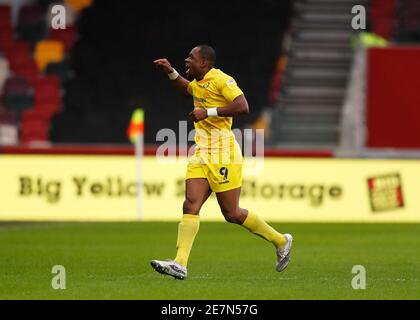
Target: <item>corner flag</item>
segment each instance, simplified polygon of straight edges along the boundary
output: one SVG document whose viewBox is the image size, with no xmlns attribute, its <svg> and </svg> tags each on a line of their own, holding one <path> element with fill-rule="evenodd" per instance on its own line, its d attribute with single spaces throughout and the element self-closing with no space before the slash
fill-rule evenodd
<svg viewBox="0 0 420 320">
<path fill-rule="evenodd" d="M 134 144 L 139 136 L 144 134 L 144 113 L 143 109 L 137 109 L 133 112 L 130 124 L 127 130 L 127 134 L 131 142 Z"/>
<path fill-rule="evenodd" d="M 137 184 L 138 188 L 137 203 L 137 216 L 139 220 L 143 220 L 144 203 L 143 192 L 143 168 L 144 146 L 144 110 L 139 108 L 139 109 L 134 110 L 129 126 L 127 130 L 127 134 L 130 140 L 135 146 L 135 155 L 137 166 Z"/>
</svg>

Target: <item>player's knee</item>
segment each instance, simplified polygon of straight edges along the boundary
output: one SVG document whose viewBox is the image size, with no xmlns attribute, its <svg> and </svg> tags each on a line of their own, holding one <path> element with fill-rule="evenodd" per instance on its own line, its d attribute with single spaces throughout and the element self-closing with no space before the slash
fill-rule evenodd
<svg viewBox="0 0 420 320">
<path fill-rule="evenodd" d="M 242 222 L 241 215 L 238 209 L 229 209 L 223 208 L 221 209 L 225 219 L 227 222 L 237 224 L 241 224 Z"/>
<path fill-rule="evenodd" d="M 238 224 L 237 219 L 234 217 L 236 216 L 224 215 L 225 220 L 229 223 Z"/>
<path fill-rule="evenodd" d="M 185 199 L 184 203 L 183 204 L 183 213 L 192 214 L 198 214 L 201 208 L 201 203 L 198 201 L 193 201 L 190 199 Z"/>
</svg>

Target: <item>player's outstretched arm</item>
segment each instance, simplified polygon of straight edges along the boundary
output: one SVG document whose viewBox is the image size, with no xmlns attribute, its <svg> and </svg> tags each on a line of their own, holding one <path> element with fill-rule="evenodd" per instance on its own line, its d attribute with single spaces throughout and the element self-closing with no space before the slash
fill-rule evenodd
<svg viewBox="0 0 420 320">
<path fill-rule="evenodd" d="M 160 58 L 162 59 L 158 59 L 153 62 L 157 68 L 168 75 L 168 77 L 173 81 L 171 81 L 173 86 L 177 91 L 183 95 L 188 96 L 189 94 L 188 90 L 187 90 L 189 83 L 189 81 L 178 74 L 174 68 L 173 68 L 168 60 L 164 58 Z"/>
</svg>

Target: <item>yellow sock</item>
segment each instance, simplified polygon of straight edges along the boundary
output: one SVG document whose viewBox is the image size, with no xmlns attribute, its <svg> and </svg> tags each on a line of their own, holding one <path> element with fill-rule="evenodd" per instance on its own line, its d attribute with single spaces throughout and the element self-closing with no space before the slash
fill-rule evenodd
<svg viewBox="0 0 420 320">
<path fill-rule="evenodd" d="M 199 215 L 183 214 L 182 219 L 178 226 L 177 252 L 176 256 L 175 261 L 183 266 L 187 267 L 188 260 L 193 243 L 196 235 L 199 229 L 200 219 Z"/>
<path fill-rule="evenodd" d="M 287 243 L 287 239 L 280 233 L 279 233 L 265 222 L 265 221 L 260 218 L 254 213 L 248 211 L 248 215 L 244 222 L 242 226 L 249 230 L 251 232 L 273 243 L 276 247 L 280 247 Z"/>
</svg>

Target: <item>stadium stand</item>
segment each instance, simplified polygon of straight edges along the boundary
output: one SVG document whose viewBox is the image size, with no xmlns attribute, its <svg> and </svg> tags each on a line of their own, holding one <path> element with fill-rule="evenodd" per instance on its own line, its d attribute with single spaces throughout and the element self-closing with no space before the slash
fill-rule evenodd
<svg viewBox="0 0 420 320">
<path fill-rule="evenodd" d="M 41 5 L 35 4 L 26 4 L 21 7 L 19 11 L 17 30 L 17 34 L 19 38 L 26 41 L 31 44 L 32 48 L 36 43 L 36 42 L 44 38 L 46 33 L 46 20 L 45 13 Z"/>
<path fill-rule="evenodd" d="M 252 110 L 252 116 L 238 118 L 235 125 L 241 127 L 253 122 L 267 101 L 267 94 L 271 77 L 281 46 L 282 37 L 290 10 L 290 2 L 262 1 L 258 4 L 235 1 L 228 2 L 216 1 L 208 4 L 208 10 L 199 17 L 194 14 L 195 7 L 192 1 L 162 5 L 153 2 L 146 12 L 141 2 L 125 3 L 114 1 L 98 1 L 81 11 L 77 25 L 78 40 L 71 52 L 70 62 L 76 76 L 65 83 L 64 110 L 52 118 L 51 140 L 57 143 L 81 142 L 90 143 L 129 143 L 125 133 L 133 108 L 144 107 L 146 116 L 145 143 L 156 143 L 155 138 L 158 129 L 169 128 L 178 131 L 178 120 L 187 120 L 187 115 L 192 105 L 191 100 L 178 96 L 164 77 L 154 69 L 152 61 L 159 57 L 167 56 L 181 73 L 184 69 L 184 59 L 194 45 L 205 43 L 214 46 L 218 55 L 218 66 L 234 76 L 246 94 Z M 77 135 L 73 130 L 75 122 L 78 128 Z M 217 9 L 223 2 L 223 12 Z M 168 25 L 174 25 L 168 33 Z"/>
<path fill-rule="evenodd" d="M 23 77 L 17 76 L 12 76 L 7 79 L 4 87 L 3 98 L 3 105 L 6 110 L 12 111 L 17 113 L 24 110 L 31 108 L 33 103 L 33 91 L 29 84 Z"/>
<path fill-rule="evenodd" d="M 243 127 L 255 121 L 263 106 L 267 104 L 267 94 L 273 69 L 280 51 L 282 38 L 290 11 L 290 2 L 276 3 L 264 0 L 258 5 L 234 1 L 227 3 L 223 2 L 224 10 L 217 17 L 213 13 L 223 1 L 209 4 L 209 11 L 199 18 L 184 8 L 194 2 L 186 1 L 184 6 L 173 4 L 166 7 L 166 15 L 159 4 L 151 4 L 158 8 L 146 11 L 141 3 L 123 4 L 113 1 L 66 0 L 61 3 L 67 8 L 67 30 L 52 30 L 47 23 L 51 16 L 52 1 L 43 0 L 25 3 L 19 7 L 15 27 L 11 22 L 11 8 L 7 5 L 1 6 L 0 15 L 5 17 L 0 24 L 0 48 L 8 60 L 12 77 L 18 77 L 29 85 L 24 94 L 11 98 L 9 92 L 1 97 L 6 109 L 16 113 L 22 143 L 41 140 L 57 143 L 129 143 L 125 133 L 132 110 L 140 106 L 146 109 L 146 142 L 154 144 L 156 132 L 162 127 L 178 130 L 178 120 L 186 120 L 191 101 L 178 96 L 170 88 L 168 82 L 155 71 L 151 62 L 159 56 L 167 56 L 179 70 L 183 71 L 183 61 L 191 48 L 196 44 L 207 43 L 215 47 L 218 54 L 218 66 L 235 77 L 246 94 L 253 111 L 252 116 L 237 119 L 236 126 Z M 59 77 L 61 89 L 57 91 L 57 85 L 38 79 L 51 76 Z M 178 23 L 171 34 L 162 25 Z M 165 114 L 165 117 L 152 117 L 147 114 Z M 234 39 L 227 30 L 235 30 Z M 241 7 L 240 14 L 236 15 L 239 2 Z M 173 18 L 161 20 L 162 15 Z M 251 25 L 248 21 L 259 21 Z"/>
<path fill-rule="evenodd" d="M 62 110 L 63 85 L 72 75 L 69 64 L 70 51 L 75 43 L 77 36 L 76 28 L 70 24 L 73 20 L 67 21 L 66 29 L 55 30 L 51 29 L 49 15 L 54 1 L 40 1 L 17 4 L 13 3 L 0 5 L 0 86 L 1 99 L 0 113 L 2 117 L 2 129 L 1 133 L 7 136 L 0 138 L 3 144 L 22 143 L 49 142 L 50 123 L 53 115 Z M 12 9 L 17 11 L 17 18 L 13 24 Z M 90 2 L 84 1 L 84 7 Z M 8 130 L 4 130 L 6 124 Z M 9 128 L 14 127 L 14 131 Z"/>
<path fill-rule="evenodd" d="M 73 46 L 75 42 L 76 38 L 76 30 L 74 26 L 69 26 L 65 29 L 54 29 L 50 28 L 49 31 L 48 39 L 54 40 L 58 41 L 63 44 L 63 46 L 64 50 L 67 54 Z"/>
<path fill-rule="evenodd" d="M 330 1 L 312 0 L 312 1 L 295 1 L 294 16 L 291 26 L 291 44 L 287 52 L 287 65 L 279 92 L 277 106 L 271 111 L 271 122 L 269 144 L 274 147 L 333 147 L 337 143 L 338 135 L 338 124 L 352 56 L 351 39 L 354 32 L 349 26 L 352 18 L 351 9 L 353 5 L 367 3 L 353 0 L 343 1 Z"/>
<path fill-rule="evenodd" d="M 371 27 L 371 31 L 376 34 L 384 38 L 389 40 L 392 36 L 395 23 L 394 24 L 396 5 L 396 0 L 371 0 L 370 5 L 370 11 L 369 16 Z"/>
<path fill-rule="evenodd" d="M 394 42 L 416 42 L 420 19 L 420 2 L 413 0 L 381 0 L 361 1 L 350 0 L 336 1 L 314 0 L 295 0 L 294 15 L 290 30 L 290 45 L 286 48 L 283 59 L 287 60 L 287 66 L 278 68 L 278 72 L 272 86 L 278 90 L 277 97 L 272 96 L 272 101 L 276 101 L 276 105 L 271 111 L 269 146 L 274 147 L 313 148 L 336 148 L 340 137 L 340 129 L 339 124 L 347 85 L 350 80 L 350 69 L 354 54 L 352 44 L 358 31 L 349 28 L 353 16 L 350 11 L 354 5 L 364 5 L 368 10 L 367 31 Z"/>
<path fill-rule="evenodd" d="M 178 96 L 171 88 L 167 80 L 154 70 L 152 62 L 157 57 L 168 57 L 179 71 L 183 73 L 183 62 L 190 49 L 196 44 L 207 43 L 213 46 L 218 54 L 218 66 L 235 77 L 248 98 L 252 114 L 235 119 L 234 127 L 265 128 L 270 147 L 335 148 L 340 132 L 338 126 L 353 53 L 351 44 L 355 31 L 347 27 L 351 22 L 351 6 L 364 3 L 369 9 L 369 27 L 376 33 L 396 42 L 410 43 L 419 41 L 419 2 L 414 0 L 333 1 L 329 0 L 263 1 L 258 4 L 239 1 L 224 2 L 215 1 L 208 5 L 208 11 L 195 15 L 193 1 L 185 1 L 184 5 L 174 3 L 164 7 L 154 2 L 147 11 L 141 2 L 121 3 L 116 1 L 68 0 L 60 2 L 66 9 L 66 29 L 53 30 L 49 24 L 51 9 L 56 2 L 49 0 L 37 0 L 0 6 L 0 74 L 1 110 L 16 114 L 16 125 L 21 131 L 21 142 L 31 143 L 31 132 L 36 132 L 33 139 L 56 143 L 127 143 L 126 128 L 133 109 L 141 107 L 146 111 L 145 143 L 155 143 L 156 132 L 163 127 L 178 131 L 178 120 L 185 120 L 192 101 Z M 27 129 L 32 121 L 37 122 L 34 130 Z M 219 4 L 223 4 L 223 11 L 218 11 Z M 16 18 L 11 17 L 16 10 Z"/>
</svg>

